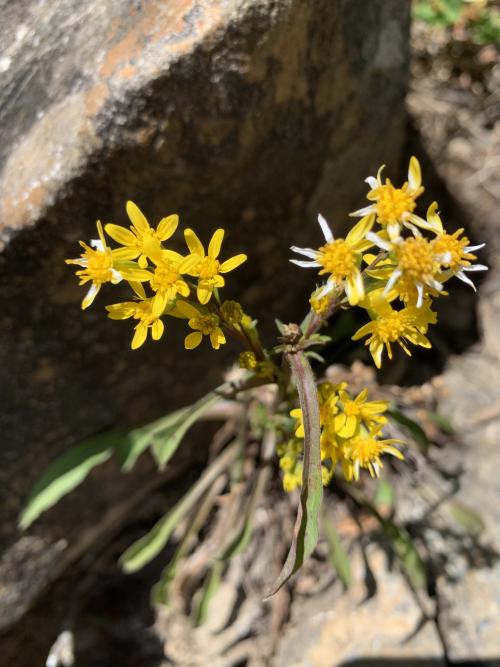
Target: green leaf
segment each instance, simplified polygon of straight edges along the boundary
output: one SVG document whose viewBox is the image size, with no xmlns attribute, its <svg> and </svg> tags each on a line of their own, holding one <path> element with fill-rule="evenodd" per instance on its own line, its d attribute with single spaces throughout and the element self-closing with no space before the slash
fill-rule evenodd
<svg viewBox="0 0 500 667">
<path fill-rule="evenodd" d="M 92 469 L 110 458 L 115 448 L 119 446 L 123 439 L 122 435 L 115 433 L 111 433 L 87 440 L 69 449 L 52 463 L 34 486 L 19 519 L 19 527 L 24 530 L 29 526 L 45 511 L 54 505 L 63 497 L 77 487 L 87 476 Z"/>
<path fill-rule="evenodd" d="M 378 521 L 385 535 L 390 542 L 392 550 L 399 561 L 401 568 L 406 574 L 409 580 L 414 587 L 418 589 L 423 589 L 427 587 L 427 578 L 425 565 L 417 550 L 409 533 L 404 527 L 400 526 L 390 519 L 382 516 L 375 505 L 371 502 L 357 489 L 352 486 L 346 484 L 341 487 L 354 499 L 356 503 L 366 508 Z"/>
<path fill-rule="evenodd" d="M 237 451 L 237 447 L 233 445 L 224 450 L 214 462 L 210 465 L 188 493 L 180 500 L 174 506 L 168 513 L 157 522 L 149 532 L 130 546 L 119 559 L 119 563 L 125 572 L 131 573 L 140 569 L 158 555 L 166 544 L 176 526 L 199 500 L 221 472 L 230 465 Z"/>
<path fill-rule="evenodd" d="M 450 500 L 447 504 L 448 509 L 452 518 L 464 528 L 467 533 L 476 536 L 485 530 L 485 524 L 481 516 L 477 511 L 472 509 L 460 501 L 456 500 Z"/>
<path fill-rule="evenodd" d="M 416 422 L 395 408 L 386 411 L 386 415 L 390 417 L 394 421 L 398 422 L 402 426 L 409 432 L 414 440 L 420 447 L 424 453 L 427 453 L 430 443 L 422 427 Z"/>
<path fill-rule="evenodd" d="M 302 489 L 292 542 L 287 558 L 281 572 L 267 597 L 274 595 L 302 565 L 311 554 L 316 546 L 319 536 L 319 515 L 323 494 L 320 447 L 320 422 L 317 390 L 314 376 L 308 360 L 302 351 L 286 354 L 291 369 L 292 375 L 297 386 L 300 406 L 302 410 L 305 432 Z"/>
<path fill-rule="evenodd" d="M 394 490 L 391 484 L 385 479 L 381 479 L 378 483 L 374 499 L 374 505 L 378 508 L 386 508 L 391 509 L 394 505 L 394 496 L 395 498 Z"/>
<path fill-rule="evenodd" d="M 163 470 L 168 462 L 179 446 L 184 436 L 194 423 L 212 406 L 220 400 L 220 396 L 216 392 L 211 392 L 205 396 L 193 405 L 183 409 L 174 414 L 175 418 L 160 431 L 155 431 L 153 440 L 152 451 L 160 469 Z"/>
<path fill-rule="evenodd" d="M 224 563 L 221 561 L 216 561 L 211 568 L 206 577 L 202 588 L 200 598 L 195 613 L 195 625 L 198 626 L 203 624 L 206 620 L 208 616 L 208 610 L 210 602 L 219 588 L 224 567 Z"/>
<path fill-rule="evenodd" d="M 330 560 L 332 567 L 347 590 L 352 584 L 352 576 L 349 558 L 347 553 L 344 548 L 333 523 L 325 513 L 323 520 L 323 524 L 325 535 L 329 544 Z"/>
</svg>

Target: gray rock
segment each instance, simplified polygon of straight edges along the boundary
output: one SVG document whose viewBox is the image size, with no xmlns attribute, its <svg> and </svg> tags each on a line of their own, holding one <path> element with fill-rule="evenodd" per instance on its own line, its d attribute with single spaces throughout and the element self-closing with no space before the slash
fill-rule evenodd
<svg viewBox="0 0 500 667">
<path fill-rule="evenodd" d="M 315 0 L 306 3 L 299 0 L 112 0 L 108 2 L 64 0 L 54 3 L 19 0 L 1 3 L 0 108 L 2 139 L 0 150 L 0 334 L 1 414 L 0 483 L 3 541 L 8 547 L 18 539 L 14 523 L 25 495 L 47 462 L 75 441 L 117 424 L 137 424 L 198 397 L 218 380 L 228 358 L 227 354 L 183 353 L 181 327 L 173 322 L 161 343 L 130 353 L 130 326 L 107 320 L 102 307 L 117 295 L 100 298 L 90 311 L 80 311 L 81 292 L 63 258 L 75 256 L 77 240 L 95 237 L 95 219 L 125 223 L 124 204 L 129 197 L 138 203 L 153 223 L 168 213 L 179 212 L 182 225 L 195 227 L 205 239 L 219 224 L 228 228 L 227 251 L 248 251 L 251 257 L 227 290 L 271 328 L 270 304 L 278 317 L 299 316 L 301 299 L 313 283 L 287 263 L 290 243 L 316 243 L 321 239 L 314 221 L 318 210 L 340 225 L 365 196 L 363 178 L 384 161 L 396 166 L 401 155 L 405 123 L 403 99 L 407 82 L 409 3 L 398 0 Z M 117 479 L 115 468 L 98 483 L 89 482 L 78 495 L 56 510 L 35 531 L 55 541 L 65 535 L 73 543 L 81 529 L 138 481 Z M 6 610 L 2 620 L 6 626 L 20 614 Z"/>
</svg>

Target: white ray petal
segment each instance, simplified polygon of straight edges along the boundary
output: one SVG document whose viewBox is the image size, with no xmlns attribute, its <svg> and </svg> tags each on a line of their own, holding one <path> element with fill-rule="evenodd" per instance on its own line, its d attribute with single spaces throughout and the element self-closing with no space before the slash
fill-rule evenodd
<svg viewBox="0 0 500 667">
<path fill-rule="evenodd" d="M 423 304 L 424 286 L 420 283 L 416 283 L 417 293 L 418 291 L 418 296 L 416 306 L 417 308 L 421 308 Z"/>
<path fill-rule="evenodd" d="M 365 179 L 365 183 L 367 183 L 370 187 L 372 190 L 377 188 L 379 185 L 376 178 L 372 176 L 370 176 Z"/>
<path fill-rule="evenodd" d="M 472 252 L 478 250 L 482 248 L 487 244 L 484 243 L 482 243 L 477 245 L 471 246 L 467 246 L 463 248 L 464 252 L 469 253 L 467 252 Z"/>
<path fill-rule="evenodd" d="M 324 284 L 322 288 L 318 293 L 318 298 L 322 298 L 333 291 L 335 289 L 336 285 L 334 281 L 329 280 Z"/>
<path fill-rule="evenodd" d="M 383 239 L 377 234 L 374 232 L 367 232 L 366 239 L 371 241 L 373 243 L 378 247 L 386 251 L 390 251 L 392 249 L 392 245 L 387 241 Z"/>
<path fill-rule="evenodd" d="M 373 204 L 366 207 L 357 210 L 349 214 L 350 217 L 363 217 L 372 213 L 376 212 L 376 206 L 377 205 Z"/>
<path fill-rule="evenodd" d="M 317 259 L 318 255 L 319 255 L 318 251 L 308 248 L 301 248 L 296 246 L 292 246 L 290 249 L 294 252 L 310 258 L 313 259 Z"/>
<path fill-rule="evenodd" d="M 321 214 L 318 214 L 318 223 L 319 223 L 323 233 L 325 239 L 327 243 L 331 243 L 334 239 L 333 233 L 332 232 L 327 221 L 326 220 Z"/>
<path fill-rule="evenodd" d="M 462 270 L 467 272 L 482 271 L 487 271 L 488 267 L 485 265 L 480 264 L 476 264 L 466 267 L 462 267 Z"/>
<path fill-rule="evenodd" d="M 103 252 L 105 249 L 101 240 L 99 239 L 92 239 L 90 242 L 90 246 L 95 249 Z"/>
<path fill-rule="evenodd" d="M 112 276 L 111 280 L 112 284 L 117 284 L 123 280 L 123 277 L 120 272 L 115 269 L 111 269 Z"/>
<path fill-rule="evenodd" d="M 389 237 L 392 242 L 395 242 L 399 240 L 400 236 L 400 224 L 396 222 L 397 223 L 389 223 L 387 226 L 387 230 Z"/>
<path fill-rule="evenodd" d="M 100 284 L 92 283 L 87 293 L 82 302 L 82 309 L 85 309 L 91 305 L 100 289 Z"/>
<path fill-rule="evenodd" d="M 476 287 L 474 284 L 463 271 L 459 271 L 458 273 L 457 271 L 456 277 L 473 288 L 474 291 L 477 291 Z"/>
<path fill-rule="evenodd" d="M 441 292 L 443 288 L 443 284 L 434 279 L 431 279 L 427 281 L 430 287 L 431 287 Z"/>
<path fill-rule="evenodd" d="M 388 280 L 383 293 L 385 295 L 387 295 L 399 278 L 402 274 L 402 273 L 399 269 L 395 269 Z"/>
<path fill-rule="evenodd" d="M 300 267 L 307 268 L 313 268 L 321 266 L 320 262 L 314 261 L 309 261 L 311 262 L 292 259 L 291 258 L 290 262 Z"/>
</svg>

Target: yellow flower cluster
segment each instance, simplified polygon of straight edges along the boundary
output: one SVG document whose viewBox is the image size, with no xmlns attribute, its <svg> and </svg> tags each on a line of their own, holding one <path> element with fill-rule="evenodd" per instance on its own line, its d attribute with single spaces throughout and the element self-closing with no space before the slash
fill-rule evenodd
<svg viewBox="0 0 500 667">
<path fill-rule="evenodd" d="M 403 455 L 394 445 L 402 442 L 394 439 L 384 439 L 380 437 L 383 426 L 388 422 L 384 414 L 388 407 L 387 401 L 367 401 L 369 390 L 365 389 L 354 398 L 346 391 L 347 385 L 343 383 L 335 385 L 329 382 L 323 382 L 318 385 L 318 396 L 320 409 L 322 474 L 324 486 L 330 483 L 337 465 L 341 466 L 345 478 L 349 481 L 353 479 L 358 480 L 361 469 L 367 469 L 373 477 L 378 477 L 382 466 L 381 455 L 389 454 L 403 460 Z M 304 428 L 302 418 L 302 410 L 298 408 L 291 411 L 290 415 L 296 420 L 294 437 L 279 448 L 280 466 L 284 471 L 283 484 L 285 490 L 289 491 L 295 489 L 301 482 L 301 464 L 300 457 L 303 449 L 301 440 L 304 436 Z"/>
<path fill-rule="evenodd" d="M 177 214 L 164 217 L 154 229 L 136 205 L 130 200 L 125 207 L 131 224 L 128 228 L 113 224 L 102 225 L 97 222 L 98 238 L 89 244 L 80 243 L 84 251 L 79 258 L 65 261 L 83 267 L 76 272 L 81 284 L 90 283 L 90 287 L 82 303 L 82 309 L 90 306 L 103 284 L 127 281 L 133 292 L 133 300 L 106 306 L 109 318 L 117 320 L 133 318 L 136 322 L 131 348 L 136 350 L 146 341 L 149 331 L 153 340 L 160 340 L 164 331 L 163 317 L 168 315 L 186 320 L 193 331 L 186 336 L 185 347 L 191 349 L 197 347 L 205 336 L 209 337 L 212 347 L 217 350 L 226 340 L 223 328 L 234 327 L 235 318 L 244 316 L 241 306 L 235 302 L 220 304 L 217 290 L 225 285 L 224 275 L 240 266 L 248 257 L 242 253 L 223 261 L 219 259 L 224 233 L 224 229 L 216 229 L 206 250 L 193 230 L 185 229 L 184 236 L 188 251 L 185 255 L 163 245 L 176 233 L 179 221 Z M 113 249 L 108 246 L 104 232 L 121 247 Z"/>
<path fill-rule="evenodd" d="M 423 192 L 420 164 L 414 156 L 409 162 L 408 179 L 400 188 L 395 187 L 389 179 L 382 180 L 382 166 L 376 176 L 365 179 L 370 188 L 367 197 L 371 204 L 350 214 L 361 219 L 344 238 L 335 239 L 327 221 L 320 215 L 318 220 L 326 242 L 317 249 L 292 246 L 292 250 L 309 259 L 290 261 L 302 267 L 317 267 L 320 276 L 327 275 L 327 281 L 314 291 L 310 301 L 312 311 L 319 317 L 327 318 L 333 305 L 341 306 L 345 302 L 365 308 L 372 320 L 355 332 L 354 340 L 369 336 L 366 342 L 376 365 L 380 368 L 384 349 L 392 359 L 392 345 L 396 343 L 410 356 L 409 344 L 430 347 L 431 343 L 426 335 L 429 325 L 436 323 L 436 314 L 431 309 L 432 299 L 445 294 L 443 286 L 446 281 L 455 276 L 475 289 L 467 273 L 487 270 L 487 266 L 472 263 L 477 259 L 473 253 L 485 244 L 471 246 L 462 228 L 451 234 L 445 230 L 435 202 L 430 206 L 424 219 L 415 214 L 417 199 Z"/>
</svg>

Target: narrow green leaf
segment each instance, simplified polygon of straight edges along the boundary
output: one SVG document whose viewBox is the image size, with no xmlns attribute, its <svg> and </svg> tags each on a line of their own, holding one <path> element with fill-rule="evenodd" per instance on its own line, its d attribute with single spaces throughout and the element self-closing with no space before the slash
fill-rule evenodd
<svg viewBox="0 0 500 667">
<path fill-rule="evenodd" d="M 323 519 L 323 524 L 324 530 L 329 546 L 330 560 L 332 567 L 347 590 L 352 584 L 352 576 L 349 557 L 343 546 L 333 523 L 325 512 Z"/>
<path fill-rule="evenodd" d="M 388 481 L 384 479 L 380 479 L 378 482 L 376 491 L 374 499 L 374 505 L 378 508 L 384 508 L 391 509 L 394 504 L 394 500 L 395 496 L 393 487 Z"/>
<path fill-rule="evenodd" d="M 67 450 L 50 465 L 34 486 L 19 519 L 19 527 L 24 530 L 30 525 L 45 511 L 54 505 L 63 497 L 77 487 L 86 477 L 93 468 L 109 459 L 115 449 L 122 442 L 123 436 L 116 433 L 96 437 L 85 441 Z"/>
<path fill-rule="evenodd" d="M 163 470 L 170 459 L 177 449 L 186 433 L 197 420 L 212 406 L 220 400 L 220 396 L 213 392 L 211 392 L 205 396 L 193 405 L 176 412 L 176 418 L 162 430 L 154 434 L 153 440 L 152 451 L 160 469 Z"/>
<path fill-rule="evenodd" d="M 219 588 L 224 567 L 224 563 L 221 561 L 216 561 L 211 568 L 206 577 L 201 590 L 200 599 L 195 614 L 195 625 L 198 626 L 203 624 L 207 620 L 208 614 L 208 610 L 210 602 Z"/>
<path fill-rule="evenodd" d="M 341 487 L 354 499 L 356 503 L 366 508 L 378 521 L 385 535 L 390 542 L 392 550 L 399 561 L 401 568 L 406 574 L 409 580 L 415 588 L 420 589 L 426 588 L 427 584 L 427 578 L 425 564 L 416 548 L 410 535 L 404 527 L 400 526 L 390 519 L 382 516 L 375 505 L 371 502 L 357 489 L 350 485 L 346 484 Z"/>
<path fill-rule="evenodd" d="M 299 402 L 302 410 L 305 434 L 304 439 L 304 452 L 302 490 L 292 541 L 288 555 L 281 572 L 267 597 L 274 595 L 302 565 L 305 560 L 311 555 L 317 543 L 319 536 L 319 515 L 323 494 L 321 467 L 320 440 L 320 422 L 317 390 L 314 376 L 308 360 L 302 351 L 286 355 L 291 368 L 292 376 L 297 386 L 299 397 Z"/>
<path fill-rule="evenodd" d="M 456 500 L 451 500 L 446 504 L 452 518 L 464 528 L 467 533 L 476 536 L 483 532 L 486 526 L 481 516 L 477 511 L 472 509 L 460 501 Z"/>
<path fill-rule="evenodd" d="M 424 453 L 427 453 L 430 443 L 422 427 L 416 422 L 395 408 L 392 408 L 386 412 L 387 416 L 398 423 L 409 431 L 414 440 L 421 448 Z"/>
<path fill-rule="evenodd" d="M 173 508 L 153 526 L 149 532 L 130 546 L 119 559 L 119 563 L 125 572 L 131 573 L 140 569 L 158 555 L 166 544 L 176 526 L 191 508 L 196 504 L 218 476 L 233 460 L 237 450 L 234 445 L 225 449 L 213 463 L 206 469 L 204 473 L 187 494 L 175 504 Z"/>
</svg>

